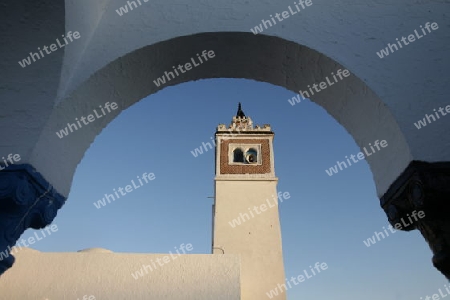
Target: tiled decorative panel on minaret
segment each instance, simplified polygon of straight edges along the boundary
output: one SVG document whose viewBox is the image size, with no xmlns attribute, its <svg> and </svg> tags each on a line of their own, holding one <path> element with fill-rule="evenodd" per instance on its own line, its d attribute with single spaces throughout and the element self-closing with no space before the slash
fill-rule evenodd
<svg viewBox="0 0 450 300">
<path fill-rule="evenodd" d="M 271 130 L 270 125 L 258 126 L 253 126 L 252 119 L 244 114 L 239 103 L 237 115 L 233 117 L 231 125 L 227 128 L 224 124 L 219 125 L 216 132 L 217 158 L 217 162 L 216 175 L 244 174 L 256 174 L 274 177 L 273 163 L 273 159 L 272 155 L 273 151 L 272 143 L 274 134 Z"/>
</svg>

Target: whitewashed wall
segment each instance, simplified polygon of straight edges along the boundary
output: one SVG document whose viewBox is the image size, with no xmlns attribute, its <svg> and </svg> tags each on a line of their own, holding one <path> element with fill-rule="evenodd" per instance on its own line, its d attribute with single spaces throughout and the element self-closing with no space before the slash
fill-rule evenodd
<svg viewBox="0 0 450 300">
<path fill-rule="evenodd" d="M 386 139 L 390 146 L 372 158 L 368 158 L 380 197 L 411 160 L 450 161 L 448 127 L 441 122 L 418 131 L 413 124 L 436 108 L 449 104 L 450 84 L 446 71 L 450 66 L 449 45 L 450 30 L 446 20 L 449 4 L 441 1 L 423 1 L 416 3 L 404 0 L 387 3 L 383 1 L 312 1 L 313 5 L 263 32 L 272 38 L 254 37 L 250 30 L 272 14 L 286 10 L 294 1 L 270 1 L 238 0 L 234 1 L 194 0 L 187 3 L 183 0 L 158 0 L 146 2 L 121 17 L 115 11 L 127 3 L 121 0 L 94 1 L 67 1 L 64 8 L 60 2 L 42 1 L 37 7 L 7 7 L 12 16 L 24 10 L 34 10 L 31 18 L 10 17 L 11 27 L 0 29 L 0 34 L 5 42 L 1 50 L 5 53 L 3 65 L 9 76 L 2 74 L 2 106 L 7 103 L 0 123 L 2 127 L 0 151 L 20 153 L 24 163 L 31 163 L 64 195 L 68 194 L 76 166 L 95 137 L 114 116 L 89 127 L 90 132 L 82 138 L 72 137 L 62 143 L 55 141 L 55 130 L 77 115 L 83 115 L 92 110 L 91 106 L 117 100 L 122 110 L 157 90 L 150 82 L 177 62 L 192 57 L 197 51 L 213 47 L 218 54 L 213 62 L 170 82 L 174 84 L 202 78 L 228 77 L 249 78 L 279 85 L 296 92 L 312 82 L 318 82 L 336 68 L 345 67 L 354 75 L 343 84 L 323 91 L 311 99 L 321 105 L 349 131 L 361 147 L 377 139 Z M 45 44 L 69 30 L 80 32 L 82 38 L 67 46 L 64 51 L 56 52 L 22 70 L 16 62 L 40 45 Z M 396 39 L 409 34 L 427 22 L 437 22 L 440 28 L 381 60 L 375 53 Z M 236 43 L 225 42 L 220 33 L 243 32 L 249 35 L 236 34 Z M 205 36 L 191 36 L 203 32 L 213 33 Z M 52 108 L 55 103 L 63 104 L 61 108 Z"/>
<path fill-rule="evenodd" d="M 87 252 L 65 253 L 44 253 L 33 249 L 25 248 L 17 252 L 15 266 L 3 274 L 0 281 L 1 299 L 16 300 L 73 300 L 80 299 L 84 296 L 94 296 L 96 300 L 106 299 L 111 300 L 131 299 L 136 300 L 184 300 L 188 299 L 209 300 L 240 300 L 240 261 L 238 256 L 230 255 L 208 255 L 188 254 L 179 256 L 175 253 L 176 258 L 160 266 L 155 260 L 169 254 L 148 254 L 114 253 L 95 249 Z M 136 280 L 131 274 L 137 271 L 144 265 L 151 265 L 151 259 L 159 267 Z"/>
</svg>

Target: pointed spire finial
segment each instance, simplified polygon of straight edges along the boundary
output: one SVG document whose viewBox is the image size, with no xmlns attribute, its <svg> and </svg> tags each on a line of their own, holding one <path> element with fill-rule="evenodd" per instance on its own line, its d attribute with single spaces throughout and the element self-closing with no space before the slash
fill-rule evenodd
<svg viewBox="0 0 450 300">
<path fill-rule="evenodd" d="M 245 115 L 241 108 L 241 103 L 239 102 L 238 106 L 238 110 L 236 116 L 237 117 L 241 117 L 241 118 L 245 117 Z"/>
</svg>

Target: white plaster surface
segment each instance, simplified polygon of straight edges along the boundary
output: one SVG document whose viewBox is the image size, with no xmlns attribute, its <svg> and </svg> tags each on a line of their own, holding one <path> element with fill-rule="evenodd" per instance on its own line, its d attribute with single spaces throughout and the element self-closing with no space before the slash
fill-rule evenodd
<svg viewBox="0 0 450 300">
<path fill-rule="evenodd" d="M 0 299 L 11 300 L 72 300 L 81 299 L 85 295 L 93 295 L 98 300 L 205 300 L 240 300 L 240 258 L 236 255 L 204 255 L 190 254 L 182 255 L 160 267 L 155 259 L 169 254 L 106 253 L 104 249 L 90 249 L 86 251 L 73 253 L 45 253 L 32 249 L 24 248 L 15 255 L 16 259 L 14 266 L 1 276 L 0 285 Z M 152 259 L 159 268 L 136 280 L 131 274 L 141 268 L 143 264 L 151 264 Z"/>
<path fill-rule="evenodd" d="M 216 179 L 215 186 L 215 205 L 213 243 L 214 253 L 222 253 L 222 249 L 225 254 L 239 254 L 241 258 L 241 276 L 242 300 L 257 300 L 268 299 L 267 292 L 285 282 L 284 266 L 283 262 L 281 232 L 278 209 L 272 197 L 277 194 L 276 186 L 278 181 L 262 180 L 236 181 Z M 246 213 L 245 222 L 241 219 L 241 224 L 233 228 L 229 223 L 240 217 Z M 259 207 L 264 204 L 267 209 L 259 214 L 253 210 L 253 217 L 248 208 Z M 282 300 L 286 299 L 286 294 L 282 293 L 273 299 Z"/>
<path fill-rule="evenodd" d="M 90 112 L 92 108 L 109 100 L 118 102 L 122 110 L 158 90 L 151 82 L 177 63 L 186 61 L 202 50 L 215 50 L 216 58 L 172 81 L 164 87 L 195 79 L 224 77 L 253 79 L 279 85 L 295 92 L 319 81 L 338 68 L 346 68 L 353 74 L 350 78 L 313 96 L 312 100 L 322 106 L 348 130 L 361 148 L 379 138 L 387 140 L 390 147 L 368 159 L 380 197 L 412 159 L 434 162 L 450 160 L 449 121 L 440 120 L 418 131 L 413 124 L 436 108 L 450 104 L 450 78 L 446 73 L 450 66 L 450 32 L 447 17 L 450 7 L 448 1 L 357 1 L 347 0 L 325 1 L 312 0 L 312 6 L 264 31 L 268 36 L 254 36 L 249 30 L 271 15 L 286 10 L 294 1 L 244 0 L 223 1 L 211 0 L 158 0 L 146 2 L 121 17 L 114 11 L 127 3 L 122 0 L 101 1 L 69 0 L 62 7 L 61 2 L 42 1 L 33 5 L 18 4 L 10 5 L 5 9 L 11 17 L 4 16 L 8 26 L 0 28 L 3 44 L 2 79 L 0 104 L 4 107 L 0 120 L 1 153 L 20 153 L 24 163 L 31 163 L 64 195 L 68 194 L 75 169 L 86 150 L 101 130 L 116 116 L 118 112 L 92 124 L 81 134 L 72 134 L 61 142 L 54 133 L 65 123 Z M 16 63 L 39 46 L 50 42 L 69 30 L 81 32 L 81 39 L 24 69 Z M 438 22 L 439 29 L 382 59 L 375 53 L 396 39 L 409 34 L 427 22 Z"/>
</svg>

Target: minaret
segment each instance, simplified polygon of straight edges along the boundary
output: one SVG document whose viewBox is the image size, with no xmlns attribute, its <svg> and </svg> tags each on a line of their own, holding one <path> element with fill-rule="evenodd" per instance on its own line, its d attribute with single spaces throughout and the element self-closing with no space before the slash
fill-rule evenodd
<svg viewBox="0 0 450 300">
<path fill-rule="evenodd" d="M 239 254 L 241 258 L 241 300 L 255 300 L 268 299 L 267 292 L 285 283 L 278 204 L 279 195 L 276 188 L 278 179 L 275 175 L 274 168 L 273 142 L 274 134 L 269 125 L 259 126 L 254 127 L 251 118 L 245 115 L 239 102 L 237 114 L 233 117 L 231 125 L 227 128 L 223 123 L 218 126 L 215 136 L 216 140 L 216 146 L 215 199 L 213 209 L 213 254 Z M 285 290 L 278 296 L 271 299 L 286 300 Z"/>
</svg>

